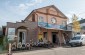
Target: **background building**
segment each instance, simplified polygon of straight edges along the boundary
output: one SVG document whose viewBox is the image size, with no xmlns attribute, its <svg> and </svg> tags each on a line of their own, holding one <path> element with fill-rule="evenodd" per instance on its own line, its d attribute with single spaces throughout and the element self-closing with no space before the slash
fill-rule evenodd
<svg viewBox="0 0 85 55">
<path fill-rule="evenodd" d="M 0 35 L 2 35 L 2 28 L 0 26 Z"/>
</svg>

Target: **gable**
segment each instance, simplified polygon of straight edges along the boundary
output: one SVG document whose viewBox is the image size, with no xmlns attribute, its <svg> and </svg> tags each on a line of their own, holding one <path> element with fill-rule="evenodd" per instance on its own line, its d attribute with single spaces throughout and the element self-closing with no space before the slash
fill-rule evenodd
<svg viewBox="0 0 85 55">
<path fill-rule="evenodd" d="M 33 13 L 36 12 L 44 14 L 48 14 L 49 13 L 51 15 L 58 16 L 56 17 L 61 17 L 67 19 L 67 17 L 57 8 L 53 5 L 49 6 L 48 6 L 41 8 L 36 9 L 31 12 L 25 19 L 26 20 L 28 20 L 29 17 L 32 16 Z"/>
<path fill-rule="evenodd" d="M 36 11 L 44 13 L 47 13 L 51 14 L 62 17 L 67 18 L 60 10 L 53 5 L 45 7 L 37 9 L 36 10 Z"/>
</svg>

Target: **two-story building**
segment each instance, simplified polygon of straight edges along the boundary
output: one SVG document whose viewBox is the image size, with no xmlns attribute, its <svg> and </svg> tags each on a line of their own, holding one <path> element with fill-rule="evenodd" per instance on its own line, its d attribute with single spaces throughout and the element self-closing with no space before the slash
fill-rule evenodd
<svg viewBox="0 0 85 55">
<path fill-rule="evenodd" d="M 9 30 L 11 30 L 14 32 L 12 33 L 11 34 L 15 33 L 13 34 L 17 36 L 17 42 L 25 43 L 29 43 L 32 39 L 33 42 L 37 42 L 41 39 L 43 39 L 44 41 L 44 39 L 51 42 L 56 44 L 60 43 L 61 44 L 67 42 L 65 41 L 69 39 L 70 36 L 71 38 L 71 29 L 68 28 L 67 23 L 68 18 L 57 8 L 53 5 L 49 6 L 33 10 L 25 19 L 20 22 L 13 23 L 11 22 L 7 22 L 7 25 L 6 32 L 7 30 L 6 34 L 7 36 L 10 35 L 9 32 L 12 32 Z"/>
</svg>

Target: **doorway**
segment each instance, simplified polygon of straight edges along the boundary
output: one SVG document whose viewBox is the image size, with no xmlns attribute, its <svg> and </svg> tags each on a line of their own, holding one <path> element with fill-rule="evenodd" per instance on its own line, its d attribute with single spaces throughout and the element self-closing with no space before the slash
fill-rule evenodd
<svg viewBox="0 0 85 55">
<path fill-rule="evenodd" d="M 25 32 L 19 32 L 19 42 L 24 43 L 25 43 Z"/>
<path fill-rule="evenodd" d="M 59 39 L 57 35 L 59 33 L 55 32 L 52 32 L 52 41 L 53 43 L 58 45 L 59 43 Z"/>
</svg>

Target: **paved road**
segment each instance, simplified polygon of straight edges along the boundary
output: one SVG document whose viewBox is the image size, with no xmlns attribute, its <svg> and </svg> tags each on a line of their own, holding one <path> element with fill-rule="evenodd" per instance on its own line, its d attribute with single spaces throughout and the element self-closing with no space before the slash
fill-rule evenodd
<svg viewBox="0 0 85 55">
<path fill-rule="evenodd" d="M 38 50 L 34 51 L 30 51 L 17 53 L 13 53 L 13 55 L 85 55 L 85 46 L 81 47 L 61 47 L 49 49 Z M 5 54 L 0 54 L 1 55 L 7 55 Z"/>
</svg>

